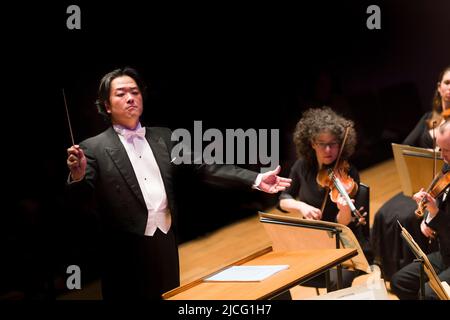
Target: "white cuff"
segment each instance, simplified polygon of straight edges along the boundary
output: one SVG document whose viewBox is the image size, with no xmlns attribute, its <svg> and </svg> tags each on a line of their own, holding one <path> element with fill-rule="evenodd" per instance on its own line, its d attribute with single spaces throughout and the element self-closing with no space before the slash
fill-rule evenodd
<svg viewBox="0 0 450 320">
<path fill-rule="evenodd" d="M 68 176 L 67 180 L 67 184 L 70 184 L 78 182 L 82 180 L 83 179 L 75 180 L 71 178 L 71 173 L 69 173 Z"/>
<path fill-rule="evenodd" d="M 256 178 L 254 183 L 252 187 L 254 189 L 260 190 L 259 186 L 262 180 L 262 175 L 260 172 Z"/>
<path fill-rule="evenodd" d="M 429 222 L 433 219 L 429 213 L 428 213 L 426 217 L 425 223 L 427 226 Z"/>
</svg>

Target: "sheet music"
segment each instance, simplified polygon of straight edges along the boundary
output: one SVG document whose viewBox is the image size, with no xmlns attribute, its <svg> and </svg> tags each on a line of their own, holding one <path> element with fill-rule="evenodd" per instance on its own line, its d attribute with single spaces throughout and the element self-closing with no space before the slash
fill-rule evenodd
<svg viewBox="0 0 450 320">
<path fill-rule="evenodd" d="M 445 281 L 442 281 L 441 283 L 444 290 L 449 297 L 450 295 L 450 288 L 449 284 Z"/>
<path fill-rule="evenodd" d="M 363 291 L 365 292 L 356 293 L 352 293 L 339 297 L 339 300 L 376 300 L 375 297 L 374 293 L 371 291 Z"/>
<path fill-rule="evenodd" d="M 256 266 L 233 266 L 222 271 L 208 278 L 203 280 L 207 281 L 261 281 L 281 271 L 289 268 L 289 265 L 260 265 Z"/>
<path fill-rule="evenodd" d="M 422 259 L 424 264 L 424 270 L 427 275 L 429 279 L 429 285 L 438 296 L 442 300 L 449 300 L 450 296 L 447 289 L 443 285 L 430 262 L 426 254 L 422 251 L 420 247 L 415 241 L 408 231 L 402 226 L 398 220 L 397 221 L 400 226 L 401 230 L 401 234 L 406 241 L 410 248 L 418 259 Z"/>
<path fill-rule="evenodd" d="M 408 196 L 411 196 L 420 190 L 424 186 L 429 185 L 433 178 L 430 174 L 434 169 L 434 158 L 435 154 L 432 149 L 427 149 L 392 143 L 392 148 L 396 165 L 402 188 L 403 193 Z M 437 168 L 441 168 L 444 163 L 441 157 L 437 157 Z"/>
<path fill-rule="evenodd" d="M 389 299 L 385 285 L 384 280 L 380 278 L 376 280 L 372 281 L 368 281 L 364 284 L 343 289 L 342 289 L 317 296 L 309 297 L 305 298 L 305 300 L 389 300 Z"/>
</svg>

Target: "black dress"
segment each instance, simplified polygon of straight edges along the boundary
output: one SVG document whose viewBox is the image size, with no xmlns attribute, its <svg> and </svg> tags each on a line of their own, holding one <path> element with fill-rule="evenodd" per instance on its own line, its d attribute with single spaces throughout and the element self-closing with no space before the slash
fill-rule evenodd
<svg viewBox="0 0 450 320">
<path fill-rule="evenodd" d="M 402 192 L 400 192 L 384 204 L 375 214 L 371 240 L 372 244 L 375 262 L 380 265 L 385 279 L 390 280 L 391 276 L 397 271 L 414 260 L 414 255 L 405 243 L 401 237 L 401 232 L 397 220 L 408 230 L 416 241 L 425 252 L 431 252 L 436 250 L 434 243 L 429 244 L 427 239 L 420 230 L 420 226 L 421 220 L 416 218 L 414 212 L 417 208 L 416 202 L 410 197 L 405 196 Z M 426 122 L 431 116 L 431 112 L 427 112 L 419 121 L 415 127 L 403 142 L 403 144 L 423 148 L 433 148 L 433 140 L 429 133 L 429 130 Z"/>
<path fill-rule="evenodd" d="M 295 199 L 306 203 L 317 208 L 321 208 L 325 195 L 326 189 L 322 187 L 316 182 L 316 178 L 318 170 L 317 166 L 308 169 L 304 160 L 300 159 L 294 163 L 291 169 L 289 177 L 292 179 L 291 186 L 281 193 L 280 200 L 287 199 Z M 369 237 L 369 224 L 362 226 L 357 226 L 355 222 L 351 222 L 348 226 L 354 233 L 367 257 L 370 263 L 371 258 Z M 322 220 L 326 221 L 335 222 L 338 211 L 337 205 L 331 201 L 328 199 L 322 214 Z M 354 278 L 360 273 L 346 270 L 343 270 L 343 287 L 350 287 Z M 301 285 L 320 287 L 325 287 L 325 278 L 320 276 Z M 358 172 L 354 166 L 350 166 L 349 173 L 353 180 L 359 184 L 360 180 Z M 331 272 L 331 287 L 336 287 L 336 275 Z"/>
</svg>

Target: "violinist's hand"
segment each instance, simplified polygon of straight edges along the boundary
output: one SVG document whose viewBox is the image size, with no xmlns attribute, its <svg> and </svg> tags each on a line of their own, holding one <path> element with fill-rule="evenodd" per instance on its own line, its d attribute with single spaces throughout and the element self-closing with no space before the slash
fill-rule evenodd
<svg viewBox="0 0 450 320">
<path fill-rule="evenodd" d="M 426 192 L 425 192 L 424 188 L 421 188 L 418 192 L 413 195 L 412 198 L 415 200 L 418 205 L 420 201 L 421 201 L 423 197 Z"/>
<path fill-rule="evenodd" d="M 299 204 L 299 209 L 302 214 L 303 214 L 304 218 L 308 219 L 317 220 L 321 220 L 322 218 L 322 211 L 319 209 L 309 205 L 307 203 L 301 202 Z"/>
<path fill-rule="evenodd" d="M 337 222 L 341 224 L 348 225 L 352 220 L 352 215 L 351 210 L 346 200 L 341 196 L 339 196 L 337 201 L 336 203 L 339 210 L 338 214 L 336 218 Z M 355 202 L 353 198 L 351 202 Z"/>
<path fill-rule="evenodd" d="M 436 235 L 436 232 L 431 228 L 425 224 L 425 220 L 422 220 L 421 225 L 420 224 L 421 231 L 427 238 L 434 239 Z"/>
<path fill-rule="evenodd" d="M 423 188 L 420 191 L 413 195 L 413 199 L 419 204 L 422 201 L 423 204 L 426 204 L 426 208 L 432 218 L 434 218 L 436 214 L 437 214 L 439 210 L 436 203 L 436 199 L 432 197 L 429 193 L 425 192 Z"/>
<path fill-rule="evenodd" d="M 72 180 L 77 181 L 83 179 L 86 171 L 87 162 L 83 151 L 78 145 L 74 145 L 67 149 L 68 156 L 67 161 L 67 165 L 71 173 Z"/>
</svg>

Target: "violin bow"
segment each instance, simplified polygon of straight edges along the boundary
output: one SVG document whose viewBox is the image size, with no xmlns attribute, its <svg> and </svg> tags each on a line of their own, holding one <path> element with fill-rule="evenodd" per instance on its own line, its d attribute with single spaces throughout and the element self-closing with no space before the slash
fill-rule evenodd
<svg viewBox="0 0 450 320">
<path fill-rule="evenodd" d="M 349 127 L 346 127 L 345 130 L 344 137 L 342 143 L 340 147 L 339 153 L 334 166 L 333 171 L 334 172 L 340 160 L 348 135 Z M 328 192 L 329 194 L 328 186 L 325 194 L 324 199 L 322 203 L 321 209 L 322 213 L 324 209 L 325 208 L 328 197 Z"/>
<path fill-rule="evenodd" d="M 426 191 L 429 192 L 433 188 L 434 184 L 438 181 L 439 177 L 436 174 L 437 159 L 436 144 L 436 134 L 435 132 L 437 121 L 433 121 L 432 124 L 432 129 L 433 149 L 433 170 L 432 174 L 433 174 L 432 180 L 429 186 Z M 423 208 L 423 207 L 425 203 L 424 200 L 425 198 L 418 203 L 418 209 L 415 210 L 415 213 L 418 218 L 422 218 L 424 214 L 423 210 L 426 208 Z"/>
<path fill-rule="evenodd" d="M 435 131 L 437 122 L 435 121 L 433 121 L 433 126 L 432 130 L 433 134 L 433 151 L 434 155 L 433 164 L 433 175 L 432 180 L 435 178 L 436 174 L 437 159 L 436 144 L 436 135 Z"/>
<path fill-rule="evenodd" d="M 341 156 L 348 136 L 349 127 L 346 127 L 345 130 L 344 136 L 339 152 L 333 171 L 337 168 L 338 164 L 340 161 Z"/>
<path fill-rule="evenodd" d="M 358 225 L 360 224 L 365 225 L 366 223 L 365 218 L 364 218 L 367 213 L 363 215 L 359 211 L 351 202 L 350 198 L 346 197 L 349 199 L 346 199 L 352 209 L 353 206 L 352 212 L 358 220 Z M 341 146 L 333 171 L 336 169 L 341 157 L 348 135 L 349 129 L 348 125 L 345 129 L 344 137 Z M 334 172 L 333 175 L 333 179 L 337 179 L 334 176 Z M 327 199 L 327 197 L 328 193 L 327 192 L 325 200 Z M 326 201 L 323 202 L 326 203 Z"/>
</svg>

